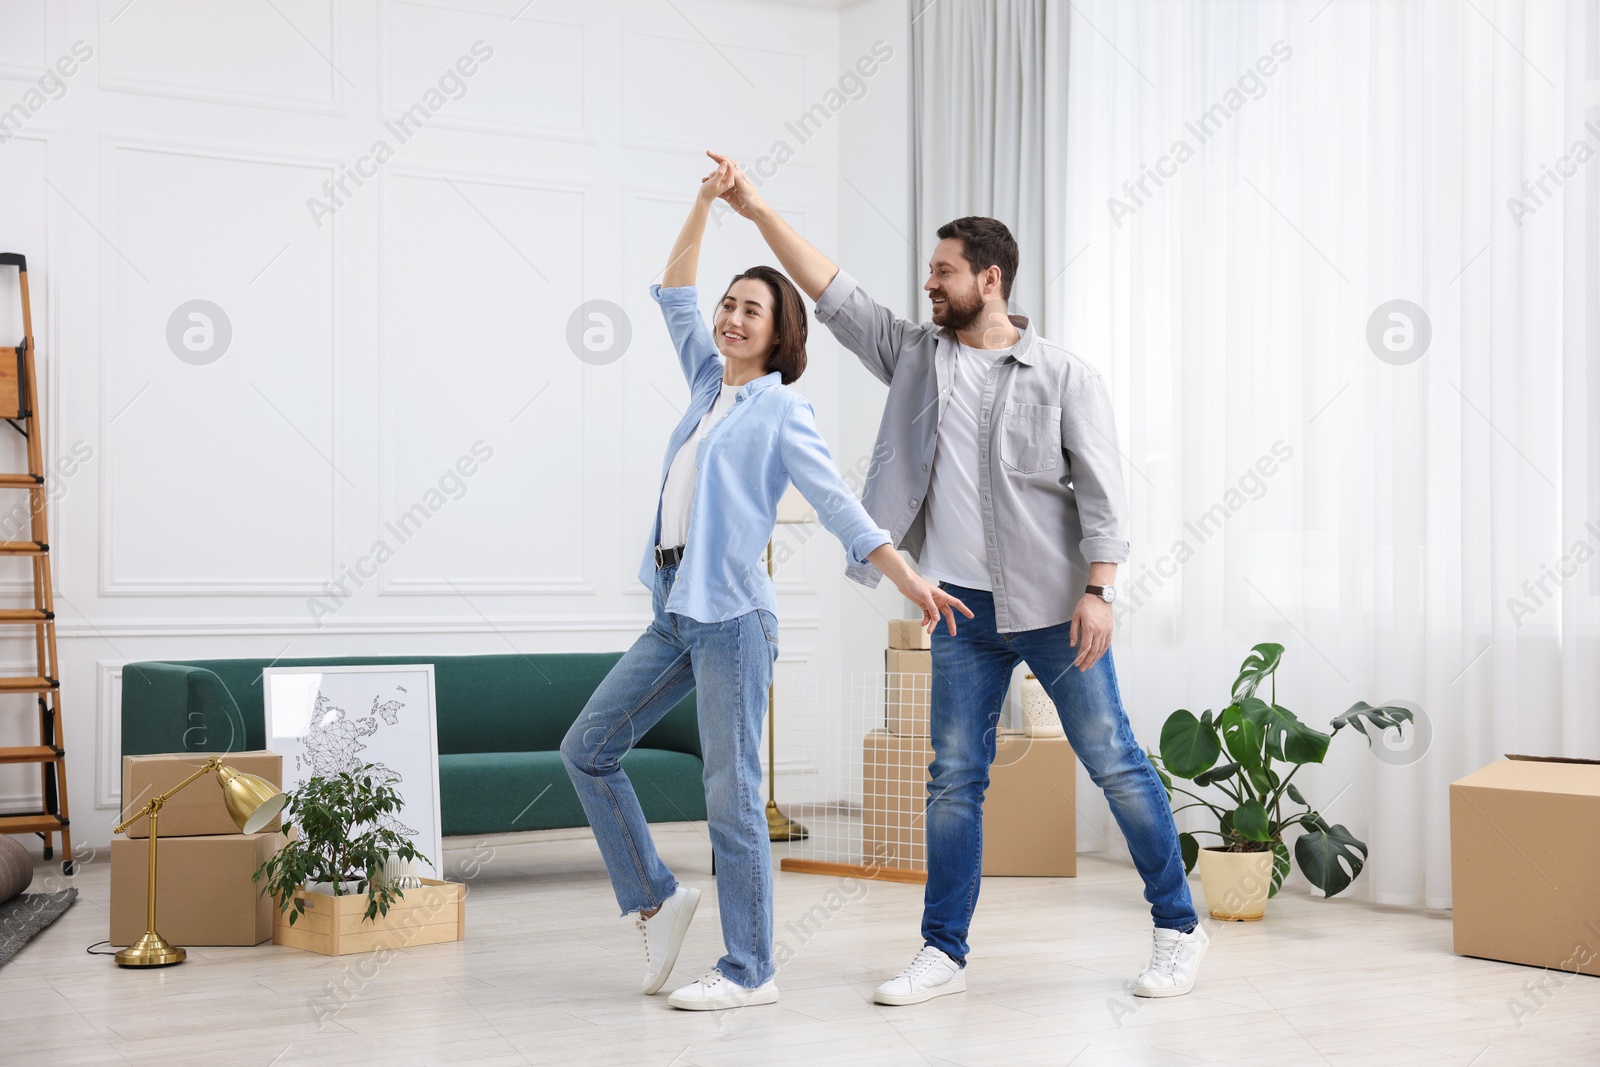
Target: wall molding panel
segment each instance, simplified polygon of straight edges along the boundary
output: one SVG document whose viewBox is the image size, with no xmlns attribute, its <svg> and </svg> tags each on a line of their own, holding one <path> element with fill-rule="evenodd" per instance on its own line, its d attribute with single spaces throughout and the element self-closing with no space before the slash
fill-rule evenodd
<svg viewBox="0 0 1600 1067">
<path fill-rule="evenodd" d="M 686 392 L 659 309 L 649 295 L 709 163 L 706 147 L 755 161 L 840 75 L 861 46 L 841 40 L 842 7 L 764 1 L 742 20 L 721 0 L 604 0 L 556 8 L 514 0 L 286 0 L 241 5 L 195 0 L 7 0 L 0 21 L 0 112 L 14 104 L 80 38 L 94 55 L 0 147 L 0 202 L 8 204 L 6 248 L 28 255 L 48 468 L 88 449 L 49 504 L 74 845 L 105 847 L 120 804 L 120 708 L 123 665 L 143 659 L 624 651 L 649 623 L 649 598 L 636 573 L 666 441 Z M 842 586 L 842 550 L 820 528 L 779 571 L 779 686 L 796 671 L 839 668 L 844 616 L 862 607 Z M 819 248 L 837 248 L 840 118 L 833 119 L 763 189 Z M 699 278 L 707 291 L 750 264 L 775 262 L 752 225 L 730 214 L 707 230 Z M 824 436 L 840 437 L 840 363 L 825 329 L 812 328 L 813 361 L 798 389 L 815 400 Z M 616 359 L 595 358 L 569 339 L 593 300 L 622 307 L 632 340 Z M 36 805 L 37 776 L 0 767 L 0 811 Z M 14 273 L 0 270 L 0 344 L 19 330 Z M 31 597 L 28 572 L 0 567 L 0 607 Z M 30 643 L 0 644 L 0 662 L 28 659 Z M 24 462 L 0 443 L 0 471 Z M 404 138 L 389 129 L 403 112 L 414 118 Z M 494 54 L 464 62 L 480 39 Z M 15 501 L 0 492 L 0 525 Z M 388 524 L 411 515 L 402 538 Z"/>
<path fill-rule="evenodd" d="M 123 525 L 116 510 L 118 488 L 128 479 L 119 432 L 130 432 L 116 426 L 142 399 L 147 406 L 166 392 L 179 391 L 179 399 L 199 406 L 215 403 L 215 394 L 204 385 L 191 386 L 191 370 L 210 370 L 227 359 L 228 352 L 209 368 L 189 368 L 161 349 L 167 338 L 148 336 L 163 324 L 152 321 L 143 339 L 166 376 L 150 375 L 140 384 L 130 376 L 124 394 L 106 395 L 106 389 L 119 381 L 128 349 L 116 332 L 121 326 L 117 309 L 125 304 L 143 305 L 147 292 L 165 290 L 173 304 L 197 288 L 221 297 L 219 289 L 245 296 L 261 279 L 254 264 L 270 264 L 273 253 L 270 243 L 263 243 L 232 279 L 169 283 L 158 271 L 153 280 L 131 258 L 131 245 L 115 220 L 102 229 L 113 276 L 118 279 L 102 299 L 103 365 L 102 372 L 103 448 L 99 530 L 100 596 L 308 596 L 318 594 L 335 575 L 333 532 L 340 522 L 340 461 L 316 454 L 317 441 L 283 412 L 266 387 L 242 370 L 248 381 L 235 383 L 236 414 L 213 413 L 222 423 L 249 416 L 257 429 L 269 427 L 291 443 L 296 435 L 310 448 L 295 457 L 325 483 L 329 523 L 316 573 L 295 577 L 265 577 L 238 573 L 225 578 L 181 577 L 125 577 L 119 573 L 115 548 Z M 257 151 L 200 142 L 107 134 L 101 136 L 104 183 L 102 218 L 120 220 L 122 198 L 142 199 L 136 191 L 119 188 L 119 163 L 125 154 L 257 167 L 306 170 L 303 189 L 314 190 L 321 175 L 334 176 L 334 164 L 297 153 Z M 339 400 L 341 385 L 338 362 L 331 357 L 337 348 L 337 311 L 340 299 L 337 241 L 327 242 L 329 289 L 325 296 L 329 320 L 326 328 L 327 376 L 320 389 L 327 412 L 327 450 L 340 459 Z M 171 489 L 172 469 L 147 472 L 147 476 Z M 285 330 L 285 347 L 303 351 L 308 338 L 302 334 L 289 346 L 290 333 Z M 148 434 L 133 430 L 134 440 L 149 441 Z M 264 351 L 274 343 L 265 336 L 258 342 Z M 103 357 L 119 351 L 125 356 L 118 362 Z M 288 249 L 293 250 L 295 234 L 289 234 Z M 124 285 L 135 294 L 124 299 Z M 244 340 L 236 338 L 231 352 Z"/>
<path fill-rule="evenodd" d="M 339 0 L 290 0 L 249 10 L 197 0 L 142 0 L 137 9 L 125 0 L 101 0 L 97 50 L 99 87 L 105 91 L 154 95 L 223 106 L 234 105 L 324 115 L 342 115 L 349 76 L 336 66 L 342 40 Z M 253 69 L 259 82 L 274 84 L 273 73 L 290 79 L 290 70 L 304 71 L 326 81 L 326 92 L 296 94 L 221 82 L 221 76 L 242 74 L 241 67 Z M 140 69 L 134 41 L 152 49 L 164 45 L 173 51 L 153 58 Z M 232 49 L 236 63 L 230 64 L 221 57 L 208 57 L 201 41 Z M 256 19 L 255 32 L 230 28 L 230 21 L 241 16 Z M 201 37 L 190 47 L 183 47 L 185 26 Z M 277 49 L 277 62 L 261 58 L 264 45 Z M 173 71 L 192 73 L 189 80 L 173 76 Z"/>
</svg>

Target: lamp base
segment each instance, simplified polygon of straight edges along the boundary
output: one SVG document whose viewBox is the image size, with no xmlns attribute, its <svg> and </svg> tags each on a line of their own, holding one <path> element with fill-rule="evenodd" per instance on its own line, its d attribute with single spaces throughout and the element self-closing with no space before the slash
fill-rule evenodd
<svg viewBox="0 0 1600 1067">
<path fill-rule="evenodd" d="M 769 801 L 765 809 L 770 841 L 789 841 L 804 840 L 810 835 L 805 827 L 784 815 L 774 801 Z"/>
<path fill-rule="evenodd" d="M 151 931 L 144 934 L 136 944 L 118 951 L 114 956 L 118 966 L 137 967 L 167 966 L 185 962 L 186 949 L 171 944 L 157 932 Z"/>
</svg>

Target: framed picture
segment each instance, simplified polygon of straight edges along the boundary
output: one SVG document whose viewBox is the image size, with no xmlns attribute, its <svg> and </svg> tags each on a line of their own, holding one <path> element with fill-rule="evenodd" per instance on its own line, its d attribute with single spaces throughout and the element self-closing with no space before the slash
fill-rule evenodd
<svg viewBox="0 0 1600 1067">
<path fill-rule="evenodd" d="M 370 763 L 397 779 L 392 786 L 404 801 L 390 828 L 411 838 L 414 847 L 432 863 L 404 873 L 443 879 L 444 861 L 441 838 L 434 668 L 432 664 L 266 668 L 263 672 L 266 746 L 283 756 L 283 785 L 286 791 L 317 775 L 328 776 Z"/>
</svg>

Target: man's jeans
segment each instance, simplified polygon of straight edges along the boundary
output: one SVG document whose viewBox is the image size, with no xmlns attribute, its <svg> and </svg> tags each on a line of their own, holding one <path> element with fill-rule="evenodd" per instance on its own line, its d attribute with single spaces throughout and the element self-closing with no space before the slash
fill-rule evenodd
<svg viewBox="0 0 1600 1067">
<path fill-rule="evenodd" d="M 637 797 L 619 761 L 691 689 L 696 691 L 709 831 L 715 857 L 718 900 L 726 953 L 716 967 L 737 985 L 753 988 L 773 978 L 773 895 L 769 834 L 764 813 L 760 744 L 772 667 L 778 652 L 776 618 L 761 608 L 720 623 L 703 623 L 662 609 L 678 570 L 674 564 L 656 571 L 653 593 L 654 620 L 602 681 L 561 743 L 563 759 L 593 829 L 623 914 L 654 908 L 672 895 L 679 883 L 657 854 Z"/>
<path fill-rule="evenodd" d="M 990 592 L 939 583 L 975 613 L 972 619 L 959 617 L 955 637 L 941 624 L 932 633 L 931 739 L 934 752 L 926 811 L 928 874 L 922 930 L 924 941 L 964 964 L 968 952 L 967 935 L 979 893 L 982 855 L 982 804 L 996 750 L 998 720 L 1014 667 L 1025 660 L 1056 706 L 1074 752 L 1106 796 L 1144 883 L 1156 927 L 1187 929 L 1198 921 L 1188 888 L 1173 817 L 1163 785 L 1133 735 L 1121 701 L 1110 649 L 1085 673 L 1076 667 L 1067 624 L 1007 634 L 996 631 L 993 598 Z M 1058 802 L 1072 806 L 1075 798 L 1063 795 Z"/>
</svg>

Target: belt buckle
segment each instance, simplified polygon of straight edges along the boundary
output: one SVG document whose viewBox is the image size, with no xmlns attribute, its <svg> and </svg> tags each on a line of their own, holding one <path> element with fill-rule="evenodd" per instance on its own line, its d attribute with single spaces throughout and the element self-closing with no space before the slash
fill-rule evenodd
<svg viewBox="0 0 1600 1067">
<path fill-rule="evenodd" d="M 658 570 L 664 566 L 663 559 L 663 552 L 660 546 L 658 545 L 653 548 L 655 564 Z"/>
</svg>

